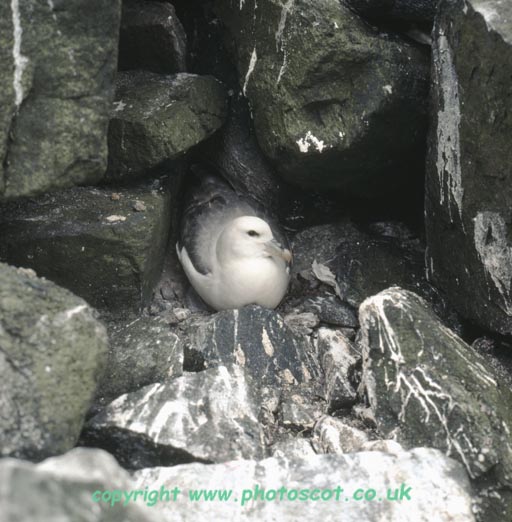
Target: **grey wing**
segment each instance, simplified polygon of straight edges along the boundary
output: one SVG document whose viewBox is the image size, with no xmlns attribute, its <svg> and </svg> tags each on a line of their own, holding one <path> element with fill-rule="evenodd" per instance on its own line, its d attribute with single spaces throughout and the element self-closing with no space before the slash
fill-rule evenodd
<svg viewBox="0 0 512 522">
<path fill-rule="evenodd" d="M 185 247 L 192 263 L 198 272 L 205 274 L 210 273 L 212 269 L 217 239 L 227 222 L 237 217 L 245 215 L 257 215 L 252 207 L 244 201 L 222 180 L 216 177 L 200 174 L 200 185 L 190 192 L 187 203 L 183 213 L 180 230 L 179 249 Z"/>
</svg>

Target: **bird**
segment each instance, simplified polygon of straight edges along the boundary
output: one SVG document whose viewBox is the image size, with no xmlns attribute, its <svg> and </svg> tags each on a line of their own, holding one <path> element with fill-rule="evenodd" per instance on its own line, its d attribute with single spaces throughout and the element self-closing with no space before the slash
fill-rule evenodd
<svg viewBox="0 0 512 522">
<path fill-rule="evenodd" d="M 191 285 L 207 305 L 217 311 L 239 308 L 251 304 L 273 309 L 277 307 L 286 293 L 289 283 L 292 254 L 284 234 L 277 224 L 257 203 L 233 190 L 224 180 L 201 167 L 196 166 L 192 170 L 195 176 L 199 178 L 199 185 L 192 189 L 182 215 L 178 241 L 176 245 L 177 256 Z"/>
</svg>

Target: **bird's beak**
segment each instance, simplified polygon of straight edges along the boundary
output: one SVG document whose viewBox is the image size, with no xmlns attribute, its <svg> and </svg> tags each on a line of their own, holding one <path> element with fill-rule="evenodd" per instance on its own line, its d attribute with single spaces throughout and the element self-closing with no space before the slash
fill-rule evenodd
<svg viewBox="0 0 512 522">
<path fill-rule="evenodd" d="M 292 259 L 292 255 L 290 250 L 283 248 L 281 244 L 274 239 L 273 239 L 265 243 L 265 247 L 268 254 L 274 257 L 278 257 L 283 259 L 286 263 L 290 263 Z"/>
</svg>

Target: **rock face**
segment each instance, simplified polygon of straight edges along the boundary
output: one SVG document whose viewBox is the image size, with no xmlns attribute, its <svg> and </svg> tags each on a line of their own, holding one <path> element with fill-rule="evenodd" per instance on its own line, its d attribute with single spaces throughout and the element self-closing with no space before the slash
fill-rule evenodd
<svg viewBox="0 0 512 522">
<path fill-rule="evenodd" d="M 105 3 L 101 0 L 72 0 L 65 2 L 41 2 L 34 0 L 14 0 L 3 2 L 0 8 L 0 71 L 0 159 L 3 166 L 0 176 L 0 195 L 9 198 L 40 193 L 49 189 L 96 182 L 104 176 L 107 160 L 107 140 L 108 111 L 113 95 L 113 81 L 117 59 L 117 42 L 121 7 L 120 0 Z"/>
<path fill-rule="evenodd" d="M 343 455 L 319 455 L 306 458 L 269 458 L 259 462 L 243 461 L 214 465 L 191 464 L 169 468 L 162 467 L 142 470 L 135 474 L 135 487 L 143 488 L 148 484 L 180 484 L 181 491 L 175 502 L 159 502 L 152 509 L 167 520 L 234 520 L 245 521 L 280 520 L 340 520 L 340 509 L 346 522 L 387 520 L 425 522 L 432 520 L 443 522 L 474 522 L 471 506 L 471 492 L 463 467 L 458 463 L 445 457 L 437 450 L 422 448 L 396 455 L 374 452 L 366 452 Z M 197 495 L 202 488 L 216 489 L 230 493 L 230 501 L 190 501 L 190 494 Z M 299 501 L 301 489 L 308 497 L 318 495 L 317 500 Z M 355 500 L 354 496 L 364 498 L 365 494 L 376 501 Z M 388 489 L 392 498 L 396 493 L 396 500 L 386 500 Z"/>
<path fill-rule="evenodd" d="M 170 224 L 170 194 L 157 184 L 121 189 L 114 193 L 110 190 L 95 188 L 75 188 L 44 196 L 37 199 L 18 202 L 0 208 L 0 224 L 3 236 L 0 245 L 0 259 L 15 265 L 34 268 L 38 274 L 46 277 L 71 290 L 94 306 L 113 313 L 121 311 L 138 311 L 149 298 L 160 272 Z"/>
<path fill-rule="evenodd" d="M 510 435 L 512 427 L 512 393 L 508 387 L 501 385 L 483 358 L 443 325 L 423 300 L 414 294 L 394 287 L 366 300 L 360 307 L 361 341 L 363 352 L 363 383 L 380 432 L 385 437 L 391 436 L 408 447 L 427 446 L 437 448 L 463 463 L 481 494 L 479 500 L 485 520 L 509 520 L 512 515 L 512 496 L 509 492 L 512 481 L 512 448 L 510 444 Z"/>
<path fill-rule="evenodd" d="M 187 41 L 185 33 L 172 5 L 165 2 L 142 0 L 123 0 L 119 48 L 119 70 L 141 69 L 166 74 L 186 71 L 187 51 Z"/>
<path fill-rule="evenodd" d="M 84 301 L 49 281 L 37 278 L 33 272 L 0 264 L 0 371 L 2 378 L 0 389 L 0 456 L 14 456 L 37 460 L 66 451 L 76 443 L 85 415 L 106 362 L 107 340 L 105 328 L 96 320 L 94 312 Z"/>
<path fill-rule="evenodd" d="M 112 456 L 101 450 L 77 448 L 62 456 L 48 459 L 37 465 L 24 461 L 9 458 L 0 460 L 0 476 L 3 486 L 0 490 L 0 510 L 3 522 L 31 521 L 46 522 L 79 520 L 90 522 L 161 522 L 142 502 L 140 506 L 129 503 L 125 504 L 112 495 L 112 489 L 129 491 L 133 484 L 127 472 L 120 467 Z M 101 503 L 98 491 L 102 494 L 106 491 L 110 491 L 110 501 Z M 29 489 L 31 494 L 25 495 Z"/>
<path fill-rule="evenodd" d="M 215 368 L 194 374 L 188 374 L 171 381 L 147 386 L 136 392 L 121 396 L 88 422 L 84 434 L 84 442 L 109 449 L 123 465 L 131 469 L 159 465 L 168 465 L 191 461 L 216 462 L 242 458 L 261 458 L 263 454 L 263 436 L 258 422 L 253 389 L 239 366 L 232 366 Z"/>
<path fill-rule="evenodd" d="M 200 321 L 191 331 L 185 354 L 185 369 L 200 369 L 234 363 L 244 367 L 249 374 L 259 383 L 267 385 L 286 385 L 309 381 L 319 376 L 319 366 L 306 340 L 287 327 L 280 315 L 271 310 L 253 305 L 237 310 L 228 310 L 216 314 L 206 321 Z"/>
<path fill-rule="evenodd" d="M 111 180 L 129 179 L 142 176 L 166 162 L 177 157 L 212 134 L 223 124 L 227 111 L 227 97 L 225 89 L 219 81 L 212 77 L 182 73 L 175 75 L 163 75 L 142 71 L 130 71 L 118 73 L 115 98 L 108 136 L 109 150 L 109 161 L 107 177 Z"/>
<path fill-rule="evenodd" d="M 178 336 L 171 332 L 169 326 L 157 318 L 149 317 L 141 317 L 127 322 L 113 323 L 108 326 L 110 344 L 107 368 L 96 395 L 104 405 L 123 394 L 135 391 L 147 385 L 182 375 L 183 359 L 183 347 Z"/>
<path fill-rule="evenodd" d="M 510 202 L 512 198 L 512 182 L 509 174 L 512 157 L 510 138 L 512 131 L 512 86 L 509 78 L 512 73 L 512 5 L 508 2 L 476 0 L 442 2 L 434 33 L 432 85 L 434 108 L 429 147 L 426 192 L 426 225 L 428 249 L 427 265 L 431 279 L 444 291 L 460 313 L 484 328 L 503 334 L 512 334 L 512 255 Z"/>
<path fill-rule="evenodd" d="M 255 129 L 259 144 L 279 174 L 288 181 L 308 188 L 339 189 L 367 197 L 383 190 L 400 190 L 415 176 L 410 174 L 416 164 L 420 171 L 426 120 L 425 115 L 428 86 L 428 53 L 396 38 L 381 34 L 364 22 L 343 3 L 336 0 L 248 0 L 235 5 L 230 0 L 216 0 L 215 5 L 221 21 L 234 41 L 234 53 L 241 88 L 250 101 L 253 112 Z"/>
<path fill-rule="evenodd" d="M 433 22 L 437 5 L 440 0 L 347 0 L 347 3 L 362 15 L 371 19 L 378 19 L 401 20 L 415 22 Z"/>
</svg>

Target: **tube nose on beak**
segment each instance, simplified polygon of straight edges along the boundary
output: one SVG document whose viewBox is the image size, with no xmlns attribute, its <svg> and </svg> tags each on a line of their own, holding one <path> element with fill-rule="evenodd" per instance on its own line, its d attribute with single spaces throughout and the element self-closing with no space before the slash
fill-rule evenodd
<svg viewBox="0 0 512 522">
<path fill-rule="evenodd" d="M 292 255 L 290 251 L 282 246 L 279 242 L 273 239 L 265 243 L 266 249 L 269 254 L 274 257 L 278 257 L 282 259 L 287 263 L 290 263 L 292 259 Z"/>
</svg>

